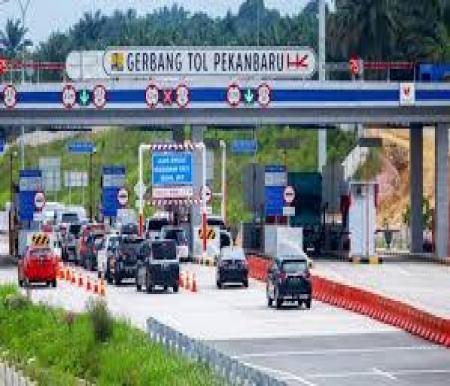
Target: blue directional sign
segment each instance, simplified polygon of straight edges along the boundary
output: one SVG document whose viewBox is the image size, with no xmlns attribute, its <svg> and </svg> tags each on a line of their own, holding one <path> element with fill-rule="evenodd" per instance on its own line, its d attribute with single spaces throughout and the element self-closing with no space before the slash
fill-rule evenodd
<svg viewBox="0 0 450 386">
<path fill-rule="evenodd" d="M 42 190 L 42 172 L 39 170 L 21 170 L 19 176 L 19 217 L 21 221 L 33 221 L 33 215 L 35 211 L 34 198 L 37 192 Z"/>
<path fill-rule="evenodd" d="M 118 209 L 121 207 L 118 201 L 118 193 L 121 188 L 125 186 L 126 170 L 124 166 L 112 165 L 103 167 L 102 174 L 102 204 L 103 216 L 108 217 L 116 217 Z"/>
<path fill-rule="evenodd" d="M 152 185 L 157 186 L 191 185 L 193 184 L 193 160 L 192 153 L 188 152 L 154 152 L 152 155 Z"/>
<path fill-rule="evenodd" d="M 240 139 L 238 140 L 233 140 L 231 148 L 233 154 L 255 154 L 257 150 L 257 141 L 256 141 L 252 139 Z"/>
<path fill-rule="evenodd" d="M 72 142 L 68 144 L 68 150 L 70 153 L 79 154 L 90 154 L 94 152 L 95 148 L 95 147 L 94 143 L 90 142 Z"/>
<path fill-rule="evenodd" d="M 0 138 L 0 155 L 3 154 L 5 147 L 5 143 L 4 139 Z"/>
<path fill-rule="evenodd" d="M 269 165 L 265 167 L 265 216 L 282 216 L 283 214 L 284 199 L 283 196 L 284 189 L 287 184 L 287 176 L 286 167 L 279 165 Z"/>
</svg>

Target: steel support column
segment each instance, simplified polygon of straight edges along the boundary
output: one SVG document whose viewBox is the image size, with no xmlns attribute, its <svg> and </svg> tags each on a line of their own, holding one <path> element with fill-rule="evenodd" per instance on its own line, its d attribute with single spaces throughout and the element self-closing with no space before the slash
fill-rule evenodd
<svg viewBox="0 0 450 386">
<path fill-rule="evenodd" d="M 410 224 L 411 230 L 410 234 L 411 240 L 411 252 L 415 253 L 419 253 L 423 252 L 423 220 L 422 211 L 423 189 L 423 124 L 414 124 L 410 126 L 410 209 Z"/>
<path fill-rule="evenodd" d="M 440 124 L 436 126 L 435 133 L 435 216 L 435 252 L 438 257 L 444 257 L 448 256 L 449 217 L 448 183 L 448 153 L 449 149 L 448 126 L 447 124 Z"/>
</svg>

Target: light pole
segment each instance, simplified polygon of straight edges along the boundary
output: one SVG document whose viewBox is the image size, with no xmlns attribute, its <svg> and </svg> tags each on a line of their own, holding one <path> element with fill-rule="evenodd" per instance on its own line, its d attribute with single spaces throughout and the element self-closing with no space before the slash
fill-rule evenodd
<svg viewBox="0 0 450 386">
<path fill-rule="evenodd" d="M 15 189 L 13 179 L 13 158 L 17 157 L 17 153 L 15 150 L 11 150 L 9 156 L 10 180 L 10 196 L 9 219 L 9 255 L 14 257 L 15 253 L 15 215 L 16 211 L 15 198 Z"/>
<path fill-rule="evenodd" d="M 326 81 L 326 71 L 325 67 L 326 59 L 326 7 L 325 0 L 318 0 L 318 58 L 319 66 L 318 70 L 319 76 L 319 81 Z M 325 167 L 327 160 L 327 133 L 326 129 L 319 129 L 318 134 L 318 170 L 320 174 L 324 165 Z"/>
</svg>

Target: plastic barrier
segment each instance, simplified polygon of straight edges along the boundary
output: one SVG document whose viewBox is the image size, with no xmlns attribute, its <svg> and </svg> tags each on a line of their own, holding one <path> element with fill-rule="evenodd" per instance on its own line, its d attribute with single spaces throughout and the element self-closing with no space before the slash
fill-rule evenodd
<svg viewBox="0 0 450 386">
<path fill-rule="evenodd" d="M 314 299 L 367 316 L 379 321 L 396 327 L 434 343 L 450 348 L 450 320 L 436 316 L 400 301 L 394 300 L 372 292 L 340 283 L 316 275 L 312 275 L 313 297 Z M 258 280 L 266 281 L 268 268 L 270 267 L 271 261 L 267 259 L 256 256 L 248 256 L 249 276 Z"/>
</svg>

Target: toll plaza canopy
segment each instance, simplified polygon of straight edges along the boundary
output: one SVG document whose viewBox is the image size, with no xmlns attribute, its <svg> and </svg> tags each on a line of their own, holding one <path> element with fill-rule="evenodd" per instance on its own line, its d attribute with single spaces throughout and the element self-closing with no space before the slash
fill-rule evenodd
<svg viewBox="0 0 450 386">
<path fill-rule="evenodd" d="M 450 84 L 438 83 L 331 82 L 291 80 L 231 80 L 194 77 L 153 81 L 122 80 L 88 81 L 73 83 L 49 83 L 14 85 L 6 84 L 0 85 L 0 123 L 7 125 L 63 125 L 67 124 L 84 125 L 176 125 L 181 124 L 204 125 L 209 124 L 222 125 L 289 124 L 385 123 L 399 124 L 422 123 L 450 123 Z"/>
</svg>

